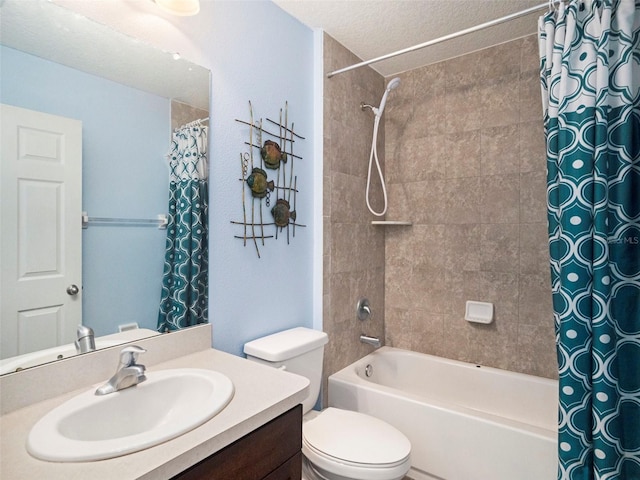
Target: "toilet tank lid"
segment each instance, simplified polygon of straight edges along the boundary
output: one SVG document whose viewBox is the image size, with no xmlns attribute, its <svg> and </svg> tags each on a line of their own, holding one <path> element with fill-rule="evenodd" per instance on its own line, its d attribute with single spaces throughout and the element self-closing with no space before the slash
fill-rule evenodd
<svg viewBox="0 0 640 480">
<path fill-rule="evenodd" d="M 244 346 L 244 353 L 251 356 L 259 358 L 263 360 L 275 362 L 287 360 L 324 346 L 328 341 L 328 335 L 324 332 L 302 327 L 296 327 L 248 342 Z"/>
</svg>

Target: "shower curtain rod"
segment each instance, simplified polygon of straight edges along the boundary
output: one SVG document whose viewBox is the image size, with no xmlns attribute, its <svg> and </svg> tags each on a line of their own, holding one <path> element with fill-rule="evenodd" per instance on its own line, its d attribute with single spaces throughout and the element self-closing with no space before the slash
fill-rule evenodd
<svg viewBox="0 0 640 480">
<path fill-rule="evenodd" d="M 330 78 L 335 75 L 349 71 L 398 56 L 403 54 L 408 53 L 452 39 L 478 31 L 502 23 L 519 18 L 540 10 L 551 7 L 554 3 L 559 3 L 564 0 L 552 0 L 543 4 L 533 7 L 472 27 L 419 44 L 362 62 L 328 73 L 326 78 Z"/>
</svg>

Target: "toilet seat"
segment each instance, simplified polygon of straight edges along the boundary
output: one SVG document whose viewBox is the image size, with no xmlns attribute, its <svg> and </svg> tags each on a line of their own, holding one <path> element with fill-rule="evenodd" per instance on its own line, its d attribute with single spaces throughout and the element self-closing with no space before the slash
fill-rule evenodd
<svg viewBox="0 0 640 480">
<path fill-rule="evenodd" d="M 303 424 L 303 453 L 316 469 L 335 475 L 340 478 L 376 480 L 393 480 L 402 478 L 410 468 L 410 442 L 403 434 L 390 425 L 374 417 L 361 413 L 329 407 L 314 418 Z"/>
</svg>

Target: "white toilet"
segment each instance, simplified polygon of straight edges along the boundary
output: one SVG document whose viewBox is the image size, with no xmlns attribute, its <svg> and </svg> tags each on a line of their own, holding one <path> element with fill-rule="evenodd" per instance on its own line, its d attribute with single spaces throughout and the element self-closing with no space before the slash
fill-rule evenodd
<svg viewBox="0 0 640 480">
<path fill-rule="evenodd" d="M 303 403 L 303 480 L 401 480 L 409 470 L 411 445 L 405 435 L 390 425 L 374 417 L 361 413 L 329 407 L 320 412 L 312 410 L 319 395 L 322 378 L 323 352 L 328 339 L 327 333 L 299 327 L 254 340 L 245 344 L 244 351 L 248 359 L 307 377 L 310 381 L 310 393 Z"/>
</svg>

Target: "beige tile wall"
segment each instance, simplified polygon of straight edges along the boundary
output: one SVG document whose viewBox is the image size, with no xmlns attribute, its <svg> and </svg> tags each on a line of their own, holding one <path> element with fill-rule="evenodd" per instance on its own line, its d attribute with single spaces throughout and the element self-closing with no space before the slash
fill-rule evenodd
<svg viewBox="0 0 640 480">
<path fill-rule="evenodd" d="M 371 225 L 372 216 L 366 208 L 365 193 L 367 170 L 373 127 L 373 114 L 360 109 L 360 102 L 376 104 L 384 92 L 384 79 L 369 67 L 327 79 L 324 83 L 324 271 L 324 300 L 323 329 L 328 333 L 330 341 L 325 350 L 324 385 L 328 376 L 370 352 L 373 348 L 358 342 L 361 332 L 384 339 L 384 316 L 385 312 L 384 275 L 385 261 L 384 230 Z M 329 72 L 360 60 L 328 35 L 324 36 L 324 71 Z M 356 303 L 363 295 L 370 300 L 373 318 L 365 323 L 356 319 Z M 384 133 L 382 129 L 379 140 L 380 160 L 384 159 Z M 381 194 L 377 193 L 372 199 L 376 208 L 380 206 Z"/>
<path fill-rule="evenodd" d="M 537 45 L 535 35 L 468 55 L 401 74 L 402 85 L 391 93 L 386 110 L 386 173 L 390 186 L 390 218 L 411 219 L 414 226 L 407 228 L 386 228 L 385 327 L 387 345 L 553 378 L 557 376 L 546 233 L 545 153 L 538 72 Z M 470 324 L 463 319 L 466 299 L 495 303 L 495 322 L 490 325 Z"/>
<path fill-rule="evenodd" d="M 171 127 L 172 131 L 186 124 L 199 119 L 209 118 L 209 112 L 179 101 L 172 99 L 171 102 Z"/>
<path fill-rule="evenodd" d="M 412 220 L 412 227 L 371 227 L 372 216 L 366 209 L 364 195 L 373 121 L 372 113 L 360 111 L 360 102 L 377 105 L 384 89 L 384 79 L 367 67 L 324 80 L 324 329 L 331 338 L 325 354 L 324 378 L 371 351 L 371 347 L 358 343 L 359 333 L 385 337 L 387 345 L 548 377 L 557 376 L 550 294 L 545 205 L 545 160 L 538 75 L 537 42 L 533 36 L 401 74 L 402 84 L 390 94 L 385 113 L 385 129 L 379 144 L 384 146 L 390 203 L 387 219 Z M 325 34 L 324 63 L 325 73 L 360 61 L 353 54 Z M 496 305 L 495 322 L 488 326 L 467 323 L 464 319 L 465 300 L 490 301 Z M 355 317 L 355 302 L 361 295 L 370 298 L 375 318 L 364 326 Z"/>
</svg>

